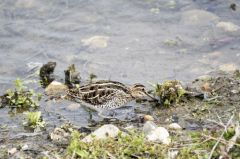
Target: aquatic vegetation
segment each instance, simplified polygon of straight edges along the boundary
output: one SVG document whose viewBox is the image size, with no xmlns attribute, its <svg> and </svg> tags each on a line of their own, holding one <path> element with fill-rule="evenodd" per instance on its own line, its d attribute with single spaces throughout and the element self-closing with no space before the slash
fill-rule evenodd
<svg viewBox="0 0 240 159">
<path fill-rule="evenodd" d="M 45 87 L 48 85 L 55 79 L 54 74 L 54 70 L 56 66 L 56 62 L 48 62 L 48 63 L 43 65 L 40 69 L 40 74 L 39 72 L 40 80 L 41 80 L 40 82 L 44 88 Z"/>
<path fill-rule="evenodd" d="M 73 156 L 83 158 L 162 158 L 167 157 L 163 155 L 166 154 L 166 146 L 160 145 L 162 144 L 153 143 L 146 141 L 143 134 L 135 131 L 133 131 L 128 134 L 124 134 L 120 133 L 117 138 L 110 138 L 103 140 L 93 140 L 92 142 L 86 143 L 80 140 L 81 136 L 79 132 L 75 131 L 72 134 L 72 138 L 67 150 L 69 156 Z"/>
<path fill-rule="evenodd" d="M 23 108 L 35 107 L 39 106 L 39 102 L 41 99 L 41 97 L 42 95 L 38 93 L 35 93 L 34 90 L 30 89 L 28 90 L 26 86 L 24 86 L 22 81 L 20 79 L 16 79 L 15 82 L 15 89 L 13 90 L 7 90 L 7 93 L 3 96 L 2 97 L 2 102 L 1 104 L 5 106 L 5 105 L 9 105 L 10 107 Z"/>
<path fill-rule="evenodd" d="M 169 81 L 164 81 L 164 83 L 162 84 L 158 84 L 154 85 L 155 91 L 154 89 L 154 94 L 159 97 L 161 101 L 164 105 L 165 106 L 170 106 L 171 104 L 178 103 L 185 93 L 186 92 L 185 89 L 183 89 L 179 81 L 175 80 L 167 80 Z"/>
<path fill-rule="evenodd" d="M 92 73 L 89 75 L 89 83 L 92 83 L 94 79 L 98 78 L 96 77 L 98 76 Z"/>
<path fill-rule="evenodd" d="M 41 112 L 39 111 L 35 112 L 28 112 L 24 113 L 26 114 L 26 119 L 27 119 L 26 123 L 23 124 L 26 125 L 34 129 L 38 127 L 43 128 L 45 125 L 45 121 L 42 120 L 41 116 Z"/>
<path fill-rule="evenodd" d="M 65 76 L 65 84 L 70 88 L 74 87 L 80 84 L 81 77 L 80 76 L 80 72 L 76 69 L 74 64 L 73 64 L 69 66 L 67 70 L 64 70 Z"/>
</svg>

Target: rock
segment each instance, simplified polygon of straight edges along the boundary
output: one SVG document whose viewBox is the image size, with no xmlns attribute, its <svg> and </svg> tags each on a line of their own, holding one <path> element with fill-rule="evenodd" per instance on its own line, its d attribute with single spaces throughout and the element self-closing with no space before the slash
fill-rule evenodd
<svg viewBox="0 0 240 159">
<path fill-rule="evenodd" d="M 170 139 L 168 131 L 163 127 L 159 127 L 151 131 L 147 134 L 146 135 L 147 140 L 150 141 L 154 142 L 158 142 L 168 145 L 171 143 L 171 139 Z"/>
<path fill-rule="evenodd" d="M 16 153 L 17 152 L 17 148 L 13 148 L 9 150 L 8 149 L 8 153 L 10 156 Z"/>
<path fill-rule="evenodd" d="M 55 81 L 54 81 L 50 83 L 45 90 L 46 94 L 50 96 L 51 94 L 51 96 L 55 96 L 63 94 L 65 94 L 65 93 L 68 88 L 67 86 L 59 82 Z"/>
<path fill-rule="evenodd" d="M 230 64 L 224 64 L 219 66 L 219 70 L 226 72 L 232 72 L 237 70 L 237 66 L 234 64 L 228 63 Z"/>
<path fill-rule="evenodd" d="M 222 29 L 227 32 L 235 32 L 239 30 L 240 28 L 239 26 L 234 24 L 230 22 L 220 22 L 218 23 L 217 23 L 216 27 L 217 25 L 217 27 Z"/>
<path fill-rule="evenodd" d="M 151 121 L 148 121 L 144 124 L 143 128 L 143 132 L 146 136 L 146 138 L 148 141 L 159 142 L 160 142 L 167 145 L 170 144 L 171 140 L 170 140 L 168 131 L 163 127 L 157 127 L 157 125 Z"/>
<path fill-rule="evenodd" d="M 172 123 L 167 127 L 170 129 L 177 130 L 181 130 L 183 128 L 177 123 Z"/>
<path fill-rule="evenodd" d="M 157 126 L 154 122 L 150 121 L 148 121 L 144 124 L 143 128 L 143 132 L 144 134 L 148 134 L 149 133 L 157 128 Z"/>
<path fill-rule="evenodd" d="M 29 148 L 30 147 L 26 144 L 24 145 L 23 145 L 21 149 L 24 151 L 28 150 Z"/>
<path fill-rule="evenodd" d="M 183 24 L 188 25 L 194 25 L 198 26 L 211 25 L 209 24 L 214 23 L 218 21 L 219 19 L 219 17 L 212 13 L 208 12 L 204 10 L 200 10 L 196 9 L 194 10 L 192 10 L 186 11 L 182 13 L 182 17 L 181 22 L 182 20 Z"/>
<path fill-rule="evenodd" d="M 82 45 L 88 46 L 94 48 L 103 48 L 107 47 L 107 43 L 109 39 L 109 37 L 105 36 L 93 36 L 93 37 L 86 39 L 82 39 L 82 41 L 80 41 L 84 44 Z"/>
<path fill-rule="evenodd" d="M 144 121 L 154 121 L 154 118 L 150 115 L 144 115 Z"/>
<path fill-rule="evenodd" d="M 53 132 L 51 133 L 50 134 L 50 139 L 55 143 L 61 145 L 67 145 L 71 137 L 71 134 L 63 129 L 61 128 L 55 128 Z"/>
<path fill-rule="evenodd" d="M 73 103 L 69 105 L 66 107 L 66 109 L 71 111 L 75 111 L 81 107 L 82 106 L 78 103 Z"/>
<path fill-rule="evenodd" d="M 108 137 L 115 137 L 119 134 L 120 130 L 118 129 L 119 128 L 111 124 L 106 124 L 108 125 L 104 125 L 96 130 L 94 132 L 82 139 L 83 142 L 90 142 L 94 139 L 106 139 Z"/>
</svg>

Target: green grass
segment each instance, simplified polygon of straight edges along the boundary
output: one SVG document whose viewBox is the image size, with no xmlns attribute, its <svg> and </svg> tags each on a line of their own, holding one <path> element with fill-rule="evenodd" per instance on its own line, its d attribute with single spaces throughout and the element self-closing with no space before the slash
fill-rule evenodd
<svg viewBox="0 0 240 159">
<path fill-rule="evenodd" d="M 160 144 L 152 143 L 148 142 L 144 139 L 144 135 L 140 133 L 132 132 L 128 135 L 120 133 L 117 138 L 109 138 L 105 140 L 93 140 L 93 142 L 87 143 L 81 141 L 80 139 L 81 135 L 77 132 L 75 130 L 72 134 L 72 138 L 70 143 L 67 149 L 68 155 L 69 156 L 75 155 L 75 157 L 84 158 L 139 158 L 165 158 L 164 154 L 165 154 L 166 147 Z"/>
<path fill-rule="evenodd" d="M 41 112 L 39 111 L 35 112 L 26 112 L 26 114 L 25 112 L 27 121 L 26 125 L 34 129 L 38 127 L 43 128 L 45 126 L 45 122 L 41 119 Z"/>
<path fill-rule="evenodd" d="M 13 90 L 8 90 L 5 96 L 5 105 L 9 105 L 10 107 L 23 108 L 27 108 L 31 107 L 35 108 L 39 106 L 39 101 L 41 100 L 41 96 L 43 95 L 35 93 L 34 90 L 28 89 L 27 88 L 27 87 L 23 85 L 23 83 L 20 79 L 16 79 L 15 82 L 15 89 Z"/>
</svg>

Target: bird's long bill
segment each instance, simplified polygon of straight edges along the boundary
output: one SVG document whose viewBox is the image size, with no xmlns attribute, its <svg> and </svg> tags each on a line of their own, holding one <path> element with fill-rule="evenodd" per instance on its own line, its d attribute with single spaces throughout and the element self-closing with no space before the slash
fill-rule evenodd
<svg viewBox="0 0 240 159">
<path fill-rule="evenodd" d="M 150 100 L 157 101 L 157 99 L 153 97 L 146 92 L 145 91 L 146 96 L 150 98 Z"/>
</svg>

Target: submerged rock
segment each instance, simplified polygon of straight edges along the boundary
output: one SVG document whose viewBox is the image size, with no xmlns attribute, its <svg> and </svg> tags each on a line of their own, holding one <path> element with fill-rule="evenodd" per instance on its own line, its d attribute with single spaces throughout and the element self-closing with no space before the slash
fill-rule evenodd
<svg viewBox="0 0 240 159">
<path fill-rule="evenodd" d="M 78 103 L 72 103 L 65 108 L 70 111 L 76 111 L 77 110 L 82 106 Z"/>
<path fill-rule="evenodd" d="M 96 130 L 94 132 L 82 139 L 83 142 L 90 142 L 94 139 L 105 139 L 109 137 L 116 137 L 120 132 L 119 128 L 111 124 L 107 124 L 109 125 L 104 125 Z"/>
<path fill-rule="evenodd" d="M 227 32 L 234 32 L 239 30 L 240 28 L 239 26 L 230 22 L 220 22 L 216 25 L 219 29 L 220 28 Z"/>
<path fill-rule="evenodd" d="M 67 86 L 59 82 L 55 81 L 54 81 L 50 83 L 45 90 L 45 93 L 50 96 L 58 96 L 64 94 L 65 94 L 65 93 L 68 88 Z"/>
<path fill-rule="evenodd" d="M 88 46 L 92 48 L 103 48 L 107 47 L 107 43 L 109 39 L 109 37 L 105 36 L 95 36 L 91 37 L 87 39 L 83 39 L 82 41 L 83 45 Z"/>
<path fill-rule="evenodd" d="M 234 64 L 230 63 L 228 64 L 224 64 L 219 66 L 219 70 L 226 72 L 233 72 L 237 70 L 237 66 Z"/>
<path fill-rule="evenodd" d="M 182 17 L 182 22 L 186 25 L 194 25 L 198 26 L 211 25 L 209 24 L 214 23 L 218 21 L 219 19 L 219 17 L 212 13 L 204 10 L 200 10 L 196 9 L 195 10 L 191 10 L 183 12 Z"/>
</svg>

